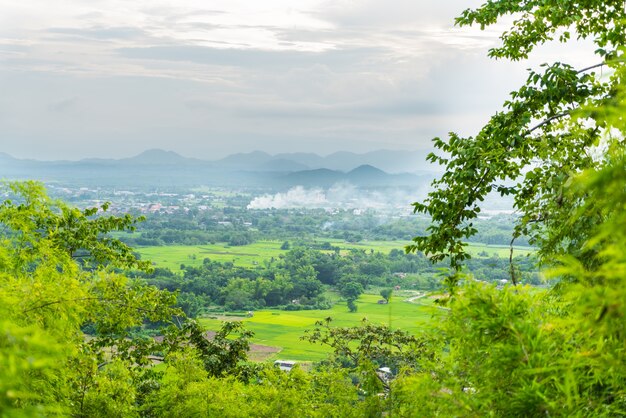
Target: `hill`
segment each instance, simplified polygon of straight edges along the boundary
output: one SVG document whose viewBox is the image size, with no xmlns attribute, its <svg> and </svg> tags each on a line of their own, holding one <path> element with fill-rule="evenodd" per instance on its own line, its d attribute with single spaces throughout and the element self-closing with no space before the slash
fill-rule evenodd
<svg viewBox="0 0 626 418">
<path fill-rule="evenodd" d="M 380 153 L 359 154 L 349 153 L 336 153 L 327 157 L 304 153 L 282 154 L 275 156 L 259 151 L 234 154 L 215 162 L 185 157 L 172 151 L 151 149 L 129 158 L 117 159 L 85 159 L 77 161 L 42 161 L 17 159 L 5 153 L 0 153 L 0 178 L 14 179 L 31 178 L 46 182 L 57 181 L 73 184 L 107 186 L 142 187 L 195 186 L 199 185 L 233 187 L 256 187 L 278 189 L 300 185 L 310 187 L 329 187 L 338 182 L 348 182 L 356 186 L 369 187 L 417 185 L 423 181 L 423 177 L 410 174 L 390 174 L 373 164 L 361 164 L 352 168 L 353 164 L 364 159 L 376 160 Z M 325 167 L 312 167 L 308 165 L 328 164 L 334 166 L 343 165 L 351 169 L 342 170 Z"/>
</svg>

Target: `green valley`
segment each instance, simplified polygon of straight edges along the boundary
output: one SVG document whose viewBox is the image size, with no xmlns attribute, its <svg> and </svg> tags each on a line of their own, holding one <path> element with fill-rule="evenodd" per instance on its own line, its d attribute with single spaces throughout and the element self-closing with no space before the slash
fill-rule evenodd
<svg viewBox="0 0 626 418">
<path fill-rule="evenodd" d="M 315 322 L 324 318 L 331 317 L 333 326 L 358 326 L 364 319 L 375 324 L 383 324 L 396 329 L 401 329 L 411 333 L 422 331 L 441 316 L 441 308 L 437 307 L 428 296 L 421 297 L 419 292 L 398 291 L 392 298 L 390 304 L 378 304 L 381 295 L 369 294 L 362 294 L 357 301 L 358 312 L 349 312 L 344 301 L 337 302 L 331 309 L 321 310 L 283 311 L 285 310 L 255 310 L 252 317 L 245 317 L 245 312 L 241 312 L 242 317 L 222 316 L 217 313 L 207 314 L 208 318 L 201 318 L 199 322 L 211 330 L 218 330 L 222 320 L 241 320 L 247 328 L 254 332 L 253 343 L 277 348 L 279 351 L 272 355 L 270 359 L 288 359 L 308 362 L 321 360 L 328 356 L 329 349 L 300 340 L 306 330 L 311 329 Z M 411 302 L 406 299 L 418 297 Z"/>
</svg>

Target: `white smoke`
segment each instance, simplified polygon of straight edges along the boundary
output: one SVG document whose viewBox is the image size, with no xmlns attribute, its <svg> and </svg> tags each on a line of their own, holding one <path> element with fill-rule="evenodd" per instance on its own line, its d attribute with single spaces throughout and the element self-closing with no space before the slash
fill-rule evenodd
<svg viewBox="0 0 626 418">
<path fill-rule="evenodd" d="M 330 207 L 323 189 L 310 189 L 308 190 L 301 186 L 297 186 L 284 193 L 277 193 L 273 195 L 266 194 L 255 198 L 248 204 L 247 209 L 268 209 L 273 208 L 277 209 L 296 208 L 323 208 Z"/>
<path fill-rule="evenodd" d="M 366 209 L 389 210 L 399 209 L 403 211 L 411 209 L 410 204 L 420 198 L 423 193 L 396 188 L 387 189 L 383 192 L 375 190 L 360 189 L 349 183 L 338 183 L 326 190 L 318 188 L 307 189 L 302 186 L 297 186 L 283 193 L 277 193 L 273 195 L 267 194 L 256 197 L 248 204 L 247 209 L 284 209 L 307 208 L 338 209 Z"/>
</svg>

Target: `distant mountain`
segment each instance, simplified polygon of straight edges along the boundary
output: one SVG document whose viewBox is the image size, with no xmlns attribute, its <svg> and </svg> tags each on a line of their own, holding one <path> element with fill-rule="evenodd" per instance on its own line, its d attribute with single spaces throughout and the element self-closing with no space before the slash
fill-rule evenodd
<svg viewBox="0 0 626 418">
<path fill-rule="evenodd" d="M 396 173 L 411 172 L 425 168 L 428 164 L 425 159 L 427 152 L 419 151 L 412 152 L 408 151 L 381 150 L 360 154 L 344 151 L 334 153 L 329 155 L 324 158 L 324 163 L 327 168 L 345 171 L 351 170 L 362 165 L 371 165 L 376 167 L 389 173 Z"/>
<path fill-rule="evenodd" d="M 0 152 L 0 161 L 7 161 L 14 160 L 14 158 L 10 155 L 6 153 L 2 152 Z"/>
<path fill-rule="evenodd" d="M 235 154 L 214 162 L 217 166 L 237 170 L 256 170 L 267 171 L 274 161 L 285 169 L 275 171 L 287 171 L 302 170 L 306 168 L 313 169 L 323 168 L 347 172 L 363 165 L 369 165 L 377 167 L 389 173 L 419 172 L 429 168 L 429 163 L 426 162 L 426 151 L 417 151 L 413 152 L 403 151 L 380 150 L 361 154 L 344 151 L 334 153 L 324 157 L 311 153 L 282 153 L 273 156 L 264 152 L 256 151 L 251 153 Z"/>
<path fill-rule="evenodd" d="M 306 165 L 292 160 L 280 158 L 274 158 L 261 164 L 255 166 L 254 169 L 257 171 L 270 172 L 290 172 L 301 171 L 310 169 L 310 167 Z"/>
<path fill-rule="evenodd" d="M 167 151 L 159 149 L 150 149 L 152 150 L 147 150 L 133 157 L 119 160 L 116 161 L 123 163 L 151 165 L 172 165 L 176 164 L 199 163 L 204 162 L 201 160 L 184 157 L 177 153 L 172 151 Z"/>
<path fill-rule="evenodd" d="M 0 153 L 0 178 L 16 179 L 30 178 L 46 182 L 59 181 L 74 184 L 112 186 L 146 186 L 155 187 L 199 185 L 241 187 L 284 188 L 299 185 L 310 187 L 329 187 L 338 182 L 347 182 L 360 187 L 381 187 L 401 185 L 413 185 L 424 181 L 425 177 L 411 174 L 390 174 L 372 162 L 377 161 L 390 166 L 392 160 L 408 162 L 417 156 L 407 152 L 381 151 L 364 154 L 345 152 L 332 154 L 326 157 L 308 153 L 285 153 L 274 156 L 258 151 L 247 153 L 234 154 L 217 161 L 208 161 L 185 157 L 171 151 L 152 149 L 130 158 L 118 159 L 87 159 L 76 161 L 43 161 L 16 159 L 5 153 Z M 336 169 L 341 165 L 349 168 Z M 422 170 L 429 167 L 423 164 Z M 396 164 L 396 169 L 402 165 Z"/>
<path fill-rule="evenodd" d="M 290 187 L 296 186 L 315 187 L 329 187 L 338 182 L 347 180 L 346 179 L 345 173 L 333 170 L 325 169 L 317 169 L 313 170 L 307 170 L 291 173 L 276 179 L 279 184 Z"/>
<path fill-rule="evenodd" d="M 332 186 L 337 183 L 345 182 L 360 187 L 387 187 L 410 186 L 416 186 L 425 182 L 430 181 L 424 176 L 418 176 L 411 174 L 390 174 L 370 165 L 362 165 L 347 173 L 338 170 L 320 169 L 300 171 L 288 174 L 275 179 L 275 183 L 291 187 L 299 185 L 307 187 L 316 187 L 327 188 Z"/>
<path fill-rule="evenodd" d="M 274 156 L 273 159 L 283 159 L 290 160 L 311 168 L 325 168 L 324 162 L 324 158 L 317 154 L 311 153 L 282 153 Z"/>
<path fill-rule="evenodd" d="M 256 151 L 248 153 L 241 153 L 233 154 L 219 160 L 213 161 L 217 167 L 221 167 L 239 170 L 253 170 L 258 166 L 266 163 L 272 159 L 270 154 L 260 151 Z"/>
<path fill-rule="evenodd" d="M 366 178 L 366 177 L 373 178 L 377 178 L 387 175 L 384 171 L 377 168 L 369 164 L 365 164 L 358 167 L 348 172 L 347 174 L 349 177 L 353 177 Z"/>
</svg>

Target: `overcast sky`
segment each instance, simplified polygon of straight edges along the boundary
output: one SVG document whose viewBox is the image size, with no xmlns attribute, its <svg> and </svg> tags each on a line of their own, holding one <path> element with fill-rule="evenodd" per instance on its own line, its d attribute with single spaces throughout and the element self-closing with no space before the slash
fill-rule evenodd
<svg viewBox="0 0 626 418">
<path fill-rule="evenodd" d="M 153 147 L 173 150 L 187 156 L 212 159 L 232 153 L 260 150 L 272 153 L 301 151 L 325 154 L 340 150 L 363 152 L 379 149 L 418 150 L 429 146 L 431 138 L 454 130 L 468 135 L 476 131 L 525 78 L 525 68 L 543 61 L 561 60 L 575 64 L 589 64 L 589 54 L 577 47 L 543 49 L 535 55 L 533 62 L 512 63 L 490 60 L 485 56 L 505 26 L 482 30 L 453 27 L 453 20 L 464 8 L 479 5 L 481 1 L 453 0 L 244 0 L 0 0 L 0 151 L 22 158 L 53 159 L 77 159 L 85 157 L 127 157 Z"/>
</svg>

